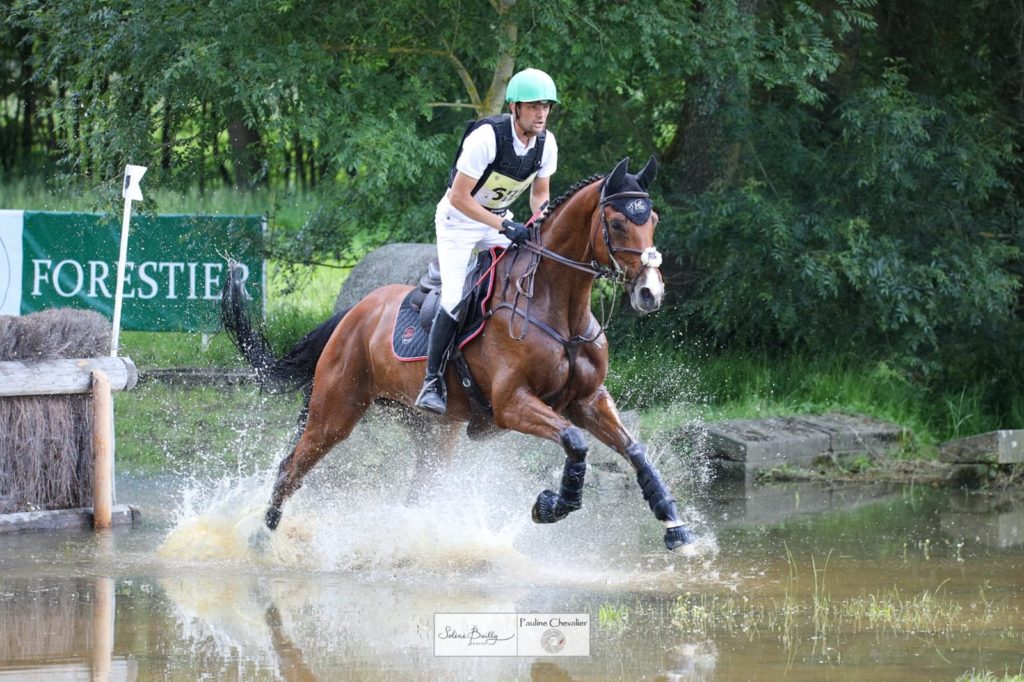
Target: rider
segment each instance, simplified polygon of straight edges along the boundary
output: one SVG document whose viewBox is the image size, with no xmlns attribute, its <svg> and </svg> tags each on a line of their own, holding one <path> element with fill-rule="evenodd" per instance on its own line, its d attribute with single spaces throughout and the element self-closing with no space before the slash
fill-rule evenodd
<svg viewBox="0 0 1024 682">
<path fill-rule="evenodd" d="M 426 376 L 415 406 L 439 413 L 446 412 L 444 372 L 448 352 L 457 331 L 464 280 L 474 248 L 508 247 L 510 243 L 520 245 L 528 239 L 529 231 L 522 223 L 514 221 L 509 207 L 529 186 L 531 210 L 535 213 L 549 200 L 551 176 L 557 169 L 557 145 L 553 134 L 545 127 L 552 105 L 558 102 L 555 84 L 549 75 L 537 69 L 528 68 L 515 74 L 508 83 L 506 94 L 509 113 L 478 120 L 465 137 L 449 174 L 447 190 L 437 205 L 435 223 L 442 288 L 428 343 Z"/>
</svg>

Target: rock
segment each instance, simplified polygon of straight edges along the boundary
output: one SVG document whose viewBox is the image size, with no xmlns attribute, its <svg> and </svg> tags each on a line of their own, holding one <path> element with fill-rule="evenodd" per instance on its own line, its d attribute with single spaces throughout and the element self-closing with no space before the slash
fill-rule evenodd
<svg viewBox="0 0 1024 682">
<path fill-rule="evenodd" d="M 426 273 L 429 262 L 437 257 L 436 245 L 430 244 L 407 243 L 388 244 L 367 254 L 352 270 L 339 291 L 334 308 L 337 311 L 353 306 L 373 290 L 388 284 L 416 284 L 422 275 Z"/>
<path fill-rule="evenodd" d="M 940 445 L 940 461 L 952 463 L 978 463 L 1003 464 L 1024 463 L 1024 430 L 999 430 L 945 442 Z"/>
<path fill-rule="evenodd" d="M 814 466 L 821 456 L 834 460 L 855 458 L 864 455 L 874 461 L 882 458 L 890 451 L 898 447 L 907 434 L 900 426 L 860 415 L 828 414 L 820 416 L 776 417 L 753 420 L 728 420 L 707 425 L 705 445 L 712 456 L 726 460 L 720 468 L 724 472 L 741 472 L 748 478 L 757 472 L 785 465 L 800 467 Z"/>
</svg>

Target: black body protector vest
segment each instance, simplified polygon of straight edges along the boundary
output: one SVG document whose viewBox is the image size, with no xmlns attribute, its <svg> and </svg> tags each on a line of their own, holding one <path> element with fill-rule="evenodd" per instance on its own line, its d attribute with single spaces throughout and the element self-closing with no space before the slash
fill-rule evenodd
<svg viewBox="0 0 1024 682">
<path fill-rule="evenodd" d="M 456 165 L 461 154 L 466 137 L 477 128 L 483 125 L 492 125 L 496 138 L 496 155 L 494 160 L 489 164 L 471 192 L 471 196 L 485 208 L 499 215 L 503 215 L 519 196 L 529 187 L 540 168 L 547 130 L 541 132 L 532 148 L 524 156 L 518 156 L 513 145 L 514 132 L 511 114 L 503 114 L 468 122 L 454 161 L 450 169 L 447 187 L 452 188 L 457 171 Z"/>
</svg>

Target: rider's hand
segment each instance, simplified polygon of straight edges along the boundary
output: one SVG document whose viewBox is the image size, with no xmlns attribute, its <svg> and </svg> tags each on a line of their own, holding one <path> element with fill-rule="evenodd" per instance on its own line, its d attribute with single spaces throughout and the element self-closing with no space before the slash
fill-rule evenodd
<svg viewBox="0 0 1024 682">
<path fill-rule="evenodd" d="M 510 240 L 513 244 L 520 245 L 524 244 L 530 237 L 529 230 L 523 224 L 506 219 L 502 223 L 502 228 L 501 233 Z"/>
</svg>

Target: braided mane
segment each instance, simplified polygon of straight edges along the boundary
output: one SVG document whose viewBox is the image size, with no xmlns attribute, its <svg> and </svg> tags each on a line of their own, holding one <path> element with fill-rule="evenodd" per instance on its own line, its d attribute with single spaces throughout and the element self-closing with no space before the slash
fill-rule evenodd
<svg viewBox="0 0 1024 682">
<path fill-rule="evenodd" d="M 554 210 L 576 193 L 593 182 L 604 177 L 602 174 L 595 174 L 575 183 L 561 195 L 549 202 L 542 216 L 538 218 L 535 223 L 538 227 L 542 225 Z"/>
</svg>

